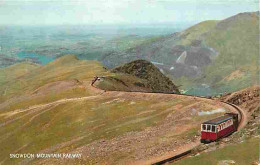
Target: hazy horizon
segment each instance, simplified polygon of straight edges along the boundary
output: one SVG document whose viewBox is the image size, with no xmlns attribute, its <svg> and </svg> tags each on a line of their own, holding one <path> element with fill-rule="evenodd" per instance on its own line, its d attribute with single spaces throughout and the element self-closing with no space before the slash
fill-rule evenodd
<svg viewBox="0 0 260 165">
<path fill-rule="evenodd" d="M 12 1 L 14 0 L 4 0 L 0 2 L 0 17 L 1 21 L 0 25 L 9 26 L 57 26 L 61 25 L 70 26 L 70 25 L 77 26 L 116 26 L 114 25 L 123 26 L 134 26 L 159 25 L 173 24 L 175 25 L 184 23 L 193 24 L 207 20 L 220 20 L 242 12 L 254 12 L 259 11 L 257 0 L 214 0 L 210 1 L 198 0 L 138 0 L 123 0 L 119 1 L 115 0 L 108 0 L 84 1 L 78 0 L 74 1 L 64 0 L 55 1 L 41 0 L 34 1 L 20 0 Z"/>
</svg>

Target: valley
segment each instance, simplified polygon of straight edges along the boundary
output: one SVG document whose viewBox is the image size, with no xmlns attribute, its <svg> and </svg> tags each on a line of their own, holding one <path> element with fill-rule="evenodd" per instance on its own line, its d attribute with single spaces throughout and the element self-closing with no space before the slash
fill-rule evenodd
<svg viewBox="0 0 260 165">
<path fill-rule="evenodd" d="M 236 112 L 236 110 L 218 101 L 191 96 L 157 93 L 131 92 L 103 90 L 91 85 L 91 81 L 95 75 L 106 76 L 115 76 L 121 79 L 122 73 L 113 73 L 107 70 L 98 62 L 79 60 L 74 56 L 68 55 L 60 58 L 50 63 L 43 66 L 34 65 L 29 63 L 19 64 L 19 73 L 15 65 L 4 69 L 3 76 L 8 77 L 8 83 L 3 80 L 0 90 L 6 94 L 2 96 L 0 118 L 0 131 L 2 135 L 0 138 L 0 143 L 5 149 L 1 151 L 0 158 L 2 164 L 22 163 L 39 164 L 115 164 L 130 163 L 149 164 L 163 158 L 183 151 L 183 147 L 192 148 L 199 144 L 200 134 L 200 123 L 206 120 L 223 114 L 223 112 L 218 112 L 206 115 L 200 112 L 216 111 L 214 110 L 221 108 L 226 112 Z M 64 159 L 7 159 L 8 153 L 78 153 L 82 154 L 82 159 L 62 160 Z M 137 81 L 142 82 L 145 80 L 132 76 L 133 82 Z M 12 78 L 7 76 L 9 71 L 16 73 Z M 122 79 L 113 83 L 120 83 L 126 79 Z M 29 83 L 32 85 L 24 87 L 21 85 Z M 24 71 L 20 69 L 22 64 L 25 69 Z M 130 76 L 126 73 L 125 77 Z M 114 85 L 116 88 L 120 85 Z"/>
<path fill-rule="evenodd" d="M 75 161 L 82 164 L 97 162 L 102 163 L 122 163 L 141 162 L 156 159 L 170 152 L 174 147 L 177 153 L 179 147 L 188 142 L 196 145 L 199 138 L 200 123 L 204 120 L 209 118 L 213 118 L 222 113 L 217 113 L 209 115 L 198 115 L 201 111 L 212 111 L 219 108 L 224 108 L 225 112 L 234 111 L 233 109 L 218 102 L 196 97 L 167 94 L 135 92 L 111 91 L 105 91 L 91 86 L 90 83 L 95 75 L 105 75 L 107 76 L 115 74 L 107 71 L 98 63 L 79 60 L 74 56 L 65 56 L 43 66 L 36 66 L 29 71 L 20 73 L 9 78 L 9 83 L 1 86 L 2 92 L 7 84 L 10 88 L 14 82 L 14 86 L 18 83 L 30 80 L 31 85 L 25 89 L 20 83 L 20 88 L 11 88 L 5 91 L 6 95 L 2 99 L 0 117 L 1 124 L 0 131 L 2 135 L 0 138 L 0 143 L 5 149 L 1 151 L 1 163 L 7 164 L 17 162 L 42 164 L 51 163 L 64 164 L 63 160 L 49 159 L 40 160 L 6 159 L 7 154 L 12 152 L 33 153 L 51 153 L 62 152 L 71 153 L 73 152 L 82 154 L 83 159 L 74 159 L 70 161 L 65 161 L 69 164 Z M 5 74 L 9 69 L 15 70 L 15 65 L 10 68 L 6 68 Z M 13 96 L 18 93 L 22 94 L 18 97 Z M 89 68 L 82 72 L 84 67 Z M 38 84 L 40 79 L 43 85 Z M 52 69 L 52 74 L 49 73 L 51 67 Z M 90 148 L 96 148 L 94 151 Z"/>
<path fill-rule="evenodd" d="M 246 13 L 241 13 L 223 20 L 210 20 L 199 23 L 184 30 L 189 25 L 174 25 L 163 32 L 164 27 L 162 24 L 150 29 L 144 26 L 128 28 L 122 26 L 121 28 L 109 27 L 101 27 L 91 31 L 91 27 L 50 27 L 46 29 L 37 28 L 33 29 L 27 28 L 21 29 L 22 33 L 18 35 L 19 30 L 15 28 L 11 28 L 1 29 L 5 35 L 2 39 L 0 63 L 2 68 L 18 62 L 29 61 L 41 64 L 45 64 L 59 57 L 69 54 L 74 54 L 80 59 L 100 61 L 106 68 L 110 69 L 138 59 L 150 61 L 179 86 L 184 93 L 202 96 L 216 96 L 242 89 L 257 84 L 258 80 L 257 73 L 258 62 L 257 57 L 259 53 L 259 39 L 258 35 L 259 27 L 259 12 Z"/>
<path fill-rule="evenodd" d="M 248 12 L 238 14 L 222 20 L 211 20 L 202 22 L 183 30 L 189 25 L 177 25 L 168 28 L 130 27 L 98 27 L 92 32 L 93 27 L 78 26 L 72 27 L 22 27 L 1 28 L 0 75 L 0 165 L 13 164 L 85 164 L 152 164 L 189 150 L 193 152 L 183 159 L 169 164 L 221 164 L 236 162 L 243 164 L 259 163 L 255 148 L 251 150 L 259 141 L 259 34 L 259 12 Z M 231 135 L 211 144 L 200 144 L 201 123 L 230 112 L 238 113 L 238 108 L 241 112 L 239 130 Z M 80 158 L 72 159 L 10 158 L 10 154 L 16 153 L 55 154 L 55 153 L 80 154 Z M 239 157 L 232 150 L 238 150 Z"/>
</svg>

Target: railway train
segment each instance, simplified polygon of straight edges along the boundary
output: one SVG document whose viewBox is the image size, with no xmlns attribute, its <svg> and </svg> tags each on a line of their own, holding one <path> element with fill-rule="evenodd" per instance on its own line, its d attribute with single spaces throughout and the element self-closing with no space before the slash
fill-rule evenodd
<svg viewBox="0 0 260 165">
<path fill-rule="evenodd" d="M 236 131 L 237 131 L 238 125 L 239 123 L 238 118 L 238 114 L 234 113 L 227 113 L 224 115 L 211 120 L 205 122 L 201 124 L 201 143 L 209 143 L 213 141 L 216 141 L 221 138 L 229 135 Z"/>
</svg>

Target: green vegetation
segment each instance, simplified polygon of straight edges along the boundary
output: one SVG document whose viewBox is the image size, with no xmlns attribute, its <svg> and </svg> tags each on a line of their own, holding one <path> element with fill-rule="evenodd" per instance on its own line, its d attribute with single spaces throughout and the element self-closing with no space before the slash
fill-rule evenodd
<svg viewBox="0 0 260 165">
<path fill-rule="evenodd" d="M 245 74 L 251 76 L 247 78 L 247 87 L 257 83 L 258 79 L 257 77 L 257 73 L 259 50 L 259 37 L 257 37 L 259 33 L 259 16 L 255 13 L 245 13 L 247 14 L 236 15 L 218 23 L 218 25 L 205 35 L 205 43 L 210 46 L 216 49 L 220 53 L 216 59 L 213 64 L 208 66 L 205 70 L 205 74 L 208 75 L 207 81 L 213 81 L 213 79 L 219 76 L 221 80 L 226 76 L 228 76 L 232 71 L 239 70 L 244 70 Z"/>
<path fill-rule="evenodd" d="M 178 44 L 183 45 L 191 45 L 194 40 L 201 40 L 203 39 L 201 35 L 208 32 L 213 28 L 216 26 L 219 21 L 213 20 L 208 20 L 210 21 L 205 21 L 195 25 L 182 32 L 180 35 L 181 35 L 181 39 L 178 43 Z"/>
<path fill-rule="evenodd" d="M 133 35 L 132 30 L 136 30 L 136 34 L 140 29 L 130 29 L 126 34 L 123 30 L 119 35 L 105 34 L 107 35 L 91 34 L 83 31 L 72 33 L 59 32 L 55 39 L 47 42 L 37 39 L 32 41 L 27 41 L 23 48 L 24 52 L 20 52 L 20 43 L 16 40 L 12 45 L 8 45 L 6 50 L 2 49 L 4 57 L 11 57 L 16 59 L 13 62 L 6 62 L 5 66 L 23 59 L 17 59 L 17 53 L 26 54 L 31 53 L 37 56 L 50 56 L 53 58 L 66 54 L 75 54 L 79 59 L 98 60 L 108 68 L 113 68 L 138 59 L 144 59 L 158 64 L 157 66 L 174 81 L 178 81 L 184 90 L 194 88 L 198 88 L 190 93 L 200 95 L 207 93 L 211 95 L 218 95 L 224 91 L 229 92 L 253 85 L 259 83 L 259 70 L 258 66 L 259 61 L 258 57 L 259 53 L 259 14 L 256 12 L 249 13 L 241 13 L 226 19 L 218 21 L 214 20 L 205 21 L 195 25 L 181 32 L 173 33 L 177 30 L 172 28 L 173 34 L 162 35 L 163 33 L 153 36 L 147 35 L 152 31 L 146 30 L 142 30 L 143 35 Z M 233 81 L 240 82 L 225 81 L 225 78 L 231 76 L 234 71 L 240 71 L 244 73 L 241 77 L 235 77 Z M 188 53 L 184 64 L 175 63 L 180 56 L 184 52 Z M 0 89 L 0 93 L 6 95 L 11 94 L 13 89 L 9 89 L 5 85 L 4 89 Z M 209 85 L 209 91 L 199 92 L 202 91 L 199 86 L 203 84 Z M 19 86 L 23 87 L 27 82 L 18 81 L 15 86 Z M 2 72 L 0 75 L 0 85 L 4 82 L 5 77 Z M 1 38 L 3 43 L 7 42 L 9 38 Z M 25 32 L 30 34 L 33 30 L 27 29 Z M 7 28 L 7 34 L 11 33 L 12 29 Z M 58 28 L 53 30 L 55 32 L 64 30 Z M 6 98 L 1 96 L 0 103 Z M 31 61 L 40 62 L 35 59 L 31 58 Z M 41 32 L 34 32 L 38 35 L 41 36 Z M 1 58 L 0 60 L 7 60 L 10 58 Z M 17 33 L 21 38 L 24 34 Z M 64 38 L 69 39 L 64 42 Z"/>
<path fill-rule="evenodd" d="M 14 102 L 9 104 L 10 105 L 2 110 L 4 112 L 22 108 L 23 109 L 28 108 L 34 105 L 44 104 L 52 102 L 63 99 L 67 99 L 79 97 L 84 97 L 92 95 L 90 92 L 83 88 L 75 87 L 76 88 L 69 89 L 65 89 L 62 91 L 56 92 L 54 91 L 45 95 L 34 96 L 30 96 L 30 95 L 25 98 L 21 100 L 15 101 Z"/>
<path fill-rule="evenodd" d="M 203 101 L 199 101 L 190 97 L 172 97 L 162 94 L 141 94 L 118 92 L 106 92 L 89 86 L 94 76 L 103 76 L 95 85 L 99 88 L 105 90 L 179 93 L 177 87 L 152 64 L 143 60 L 134 61 L 111 70 L 115 73 L 108 72 L 99 62 L 79 60 L 74 55 L 69 55 L 60 58 L 44 66 L 28 63 L 17 64 L 0 70 L 0 101 L 1 105 L 0 118 L 0 147 L 0 164 L 6 164 L 21 163 L 22 159 L 9 159 L 9 153 L 40 153 L 44 151 L 49 153 L 62 152 L 70 152 L 102 140 L 120 139 L 128 133 L 140 133 L 140 137 L 152 135 L 153 132 L 148 132 L 153 128 L 163 131 L 171 128 L 170 134 L 159 134 L 146 141 L 150 146 L 142 150 L 147 151 L 157 144 L 168 146 L 173 139 L 177 141 L 189 136 L 194 137 L 198 132 L 200 123 L 219 114 L 200 116 L 192 114 L 190 110 L 211 110 L 220 107 Z M 259 25 L 259 16 L 253 13 L 245 13 L 222 21 L 207 21 L 194 26 L 179 34 L 172 36 L 154 37 L 143 40 L 139 38 L 136 43 L 130 38 L 126 38 L 119 41 L 115 40 L 113 44 L 120 44 L 120 53 L 112 57 L 116 62 L 138 57 L 144 57 L 152 61 L 162 62 L 170 65 L 175 62 L 178 55 L 175 51 L 182 53 L 188 49 L 194 51 L 193 45 L 202 48 L 209 47 L 215 49 L 218 55 L 212 57 L 212 64 L 202 68 L 202 74 L 198 77 L 191 78 L 183 76 L 176 80 L 178 85 L 183 85 L 183 88 L 192 87 L 198 84 L 206 83 L 217 92 L 231 91 L 246 87 L 256 83 L 259 78 L 257 67 L 258 62 L 257 56 L 259 52 L 257 25 Z M 249 164 L 256 160 L 259 139 L 255 138 L 236 145 L 229 146 L 219 150 L 177 162 L 181 164 L 216 164 L 222 160 L 232 160 L 242 164 Z M 128 147 L 128 152 L 120 151 L 111 153 L 107 151 L 106 156 L 88 157 L 83 160 L 76 160 L 76 164 L 80 163 L 86 164 L 98 161 L 106 163 L 119 162 L 123 159 L 131 159 L 129 155 L 136 153 L 137 149 Z M 182 132 L 177 132 L 175 126 L 180 123 L 186 129 Z M 48 104 L 52 104 L 35 107 L 35 105 Z M 125 59 L 122 54 L 130 56 Z M 72 100 L 68 98 L 82 98 Z M 62 102 L 54 102 L 62 99 Z M 128 51 L 122 53 L 124 49 Z M 166 73 L 171 75 L 171 71 Z M 179 71 L 183 72 L 184 68 Z"/>
<path fill-rule="evenodd" d="M 147 83 L 148 84 L 146 80 L 138 78 L 134 76 L 126 74 L 118 73 L 117 74 L 109 76 L 107 76 L 103 78 L 101 78 L 101 81 L 99 81 L 94 85 L 101 89 L 109 91 L 133 91 L 152 92 L 152 90 L 148 87 Z"/>
<path fill-rule="evenodd" d="M 227 160 L 231 160 L 235 161 L 235 164 L 240 165 L 249 165 L 255 163 L 260 160 L 259 159 L 259 138 L 251 138 L 253 139 L 249 139 L 242 143 L 233 145 L 230 145 L 212 152 L 203 153 L 197 156 L 184 159 L 175 163 L 172 164 L 174 165 L 216 165 L 222 161 Z"/>
<path fill-rule="evenodd" d="M 63 104 L 46 107 L 28 111 L 14 113 L 17 111 L 0 111 L 1 121 L 5 121 L 14 120 L 5 126 L 0 127 L 0 145 L 5 149 L 0 152 L 0 160 L 5 160 L 5 164 L 9 164 L 8 154 L 14 152 L 19 148 L 21 153 L 37 153 L 44 149 L 49 149 L 53 146 L 55 150 L 50 150 L 50 152 L 71 150 L 75 147 L 85 145 L 99 139 L 103 138 L 108 139 L 122 135 L 127 132 L 132 131 L 140 131 L 150 126 L 153 126 L 159 123 L 170 113 L 174 113 L 175 110 L 167 111 L 167 109 L 182 101 L 177 99 L 162 102 L 160 99 L 152 98 L 148 100 L 143 100 L 125 97 L 120 97 L 120 99 L 113 97 L 101 97 L 85 101 L 68 102 Z M 74 142 L 73 145 L 64 145 L 65 148 L 61 147 L 56 148 L 55 146 L 79 138 L 79 140 Z M 148 110 L 152 111 L 148 113 L 142 113 Z M 151 107 L 156 104 L 156 108 Z M 191 100 L 188 105 L 193 103 Z M 15 159 L 15 162 L 20 160 Z"/>
<path fill-rule="evenodd" d="M 0 145 L 2 149 L 0 152 L 0 162 L 3 164 L 21 163 L 24 159 L 9 159 L 9 153 L 56 153 L 73 152 L 79 147 L 85 147 L 103 139 L 108 140 L 125 137 L 127 133 L 134 133 L 147 136 L 147 129 L 156 128 L 169 123 L 174 127 L 179 119 L 175 119 L 174 115 L 182 114 L 182 110 L 189 111 L 193 106 L 198 109 L 209 110 L 219 107 L 207 102 L 201 101 L 201 104 L 197 104 L 199 101 L 192 98 L 172 97 L 162 94 L 141 94 L 118 92 L 105 92 L 90 86 L 90 83 L 94 76 L 104 76 L 104 80 L 100 80 L 96 85 L 103 88 L 113 87 L 117 90 L 147 90 L 148 80 L 142 78 L 138 78 L 133 75 L 120 73 L 111 73 L 102 67 L 99 62 L 79 60 L 74 56 L 69 55 L 60 58 L 44 66 L 40 66 L 31 64 L 19 64 L 3 69 L 6 77 L 5 81 L 0 88 L 1 92 L 7 87 L 6 94 L 2 96 L 2 101 L 0 115 Z M 181 137 L 194 136 L 196 132 L 200 128 L 194 128 L 192 124 L 196 125 L 206 118 L 197 118 L 193 116 L 182 121 L 183 123 L 189 125 L 185 131 L 181 132 L 169 132 L 169 137 L 153 136 L 149 141 L 149 145 L 166 143 L 171 143 L 172 139 L 176 140 Z M 136 149 L 130 147 L 128 152 L 120 152 L 120 154 L 110 153 L 106 157 L 100 156 L 96 156 L 88 158 L 84 154 L 84 159 L 76 160 L 76 164 L 80 163 L 85 164 L 97 161 L 119 162 L 123 159 L 129 159 L 129 153 L 136 154 Z M 18 74 L 8 77 L 7 73 L 11 71 Z M 21 65 L 28 69 L 17 71 Z M 164 129 L 155 129 L 158 131 L 167 131 Z M 33 160 L 36 164 L 42 160 Z M 149 69 L 146 74 L 150 75 Z M 169 121 L 169 117 L 174 118 Z M 140 84 L 144 83 L 144 87 Z"/>
<path fill-rule="evenodd" d="M 0 71 L 0 84 L 1 86 L 7 83 L 7 82 L 15 80 L 15 79 L 20 77 L 39 67 L 39 65 L 32 63 L 27 63 L 23 62 L 25 63 L 19 63 L 6 68 L 1 68 Z"/>
<path fill-rule="evenodd" d="M 79 95 L 80 92 L 83 96 L 88 93 L 83 91 L 86 90 L 81 88 L 78 85 L 83 84 L 84 86 L 84 82 L 89 82 L 98 74 L 104 75 L 108 74 L 100 63 L 96 61 L 90 61 L 78 60 L 74 55 L 69 55 L 60 58 L 46 65 L 42 66 L 36 66 L 32 64 L 25 64 L 27 63 L 18 64 L 2 69 L 1 75 L 2 79 L 2 84 L 0 87 L 0 91 L 1 95 L 0 98 L 0 102 L 3 102 L 10 98 L 19 96 L 28 95 L 27 99 L 34 100 L 31 95 L 34 91 L 47 84 L 47 85 L 58 81 L 66 81 L 71 80 L 78 82 L 75 86 L 79 89 L 77 90 L 68 89 L 67 94 L 71 94 L 69 97 L 73 96 L 73 92 L 78 93 L 74 95 Z M 48 101 L 52 101 L 56 99 L 65 97 L 66 93 L 66 87 L 61 90 L 54 90 L 49 92 L 50 98 L 46 98 L 41 101 L 51 99 Z M 26 69 L 20 69 L 21 67 Z M 13 73 L 18 73 L 16 74 L 10 74 Z M 38 99 L 39 101 L 42 99 Z"/>
<path fill-rule="evenodd" d="M 157 63 L 157 67 L 159 68 L 177 84 L 182 86 L 182 90 L 189 90 L 188 94 L 203 95 L 218 95 L 225 92 L 230 92 L 254 85 L 259 83 L 259 70 L 258 66 L 259 60 L 259 14 L 256 12 L 252 12 L 248 13 L 241 13 L 226 19 L 217 21 L 213 20 L 205 21 L 195 25 L 182 32 L 164 36 L 156 37 L 124 51 L 114 52 L 106 56 L 103 56 L 104 64 L 110 67 L 115 67 L 134 60 L 143 59 Z M 184 64 L 176 63 L 177 59 L 184 53 L 188 54 L 185 58 Z M 226 77 L 232 77 L 234 72 L 239 71 L 243 73 L 241 76 L 234 76 L 233 81 L 226 81 Z M 207 86 L 202 87 L 203 83 Z"/>
<path fill-rule="evenodd" d="M 211 86 L 211 93 L 215 95 L 218 93 L 233 92 L 259 83 L 258 65 L 259 61 L 259 37 L 257 37 L 259 33 L 259 15 L 256 13 L 242 13 L 221 21 L 216 22 L 216 21 L 203 22 L 190 28 L 183 32 L 184 38 L 180 42 L 184 44 L 190 44 L 197 40 L 202 40 L 201 46 L 208 46 L 216 50 L 218 55 L 216 57 L 212 57 L 213 61 L 210 65 L 202 68 L 202 75 L 195 78 L 187 78 L 183 77 L 176 80 L 179 84 L 183 84 L 182 89 L 188 89 L 203 83 Z M 240 72 L 241 74 L 237 76 L 233 73 Z"/>
</svg>

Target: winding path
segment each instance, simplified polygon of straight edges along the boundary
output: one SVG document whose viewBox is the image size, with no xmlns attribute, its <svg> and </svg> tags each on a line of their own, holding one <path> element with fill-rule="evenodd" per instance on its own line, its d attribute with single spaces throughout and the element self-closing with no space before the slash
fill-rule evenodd
<svg viewBox="0 0 260 165">
<path fill-rule="evenodd" d="M 29 107 L 25 109 L 17 109 L 12 111 L 13 114 L 15 114 L 28 111 L 36 109 L 41 109 L 47 107 L 61 104 L 69 102 L 78 101 L 88 100 L 93 99 L 98 97 L 98 95 L 94 95 L 94 96 L 81 97 L 77 98 L 63 99 L 62 99 L 52 102 L 44 104 L 34 105 Z M 7 121 L 3 123 L 0 123 L 0 127 L 5 126 L 5 125 L 17 120 L 20 119 L 20 118 L 25 116 L 24 114 L 23 116 L 10 120 Z M 0 115 L 0 116 L 4 116 L 7 114 L 5 113 L 1 114 Z M 8 111 L 7 113 L 9 113 Z"/>
<path fill-rule="evenodd" d="M 92 91 L 97 95 L 90 96 L 66 99 L 62 99 L 52 102 L 44 104 L 35 105 L 27 108 L 25 109 L 18 109 L 11 112 L 15 113 L 18 113 L 33 110 L 41 109 L 46 107 L 59 105 L 64 103 L 76 101 L 88 100 L 100 97 L 100 95 L 109 95 L 113 96 L 117 95 L 120 96 L 120 94 L 128 94 L 126 93 L 133 95 L 167 95 L 167 96 L 176 98 L 177 97 L 191 97 L 197 99 L 207 100 L 212 102 L 212 101 L 219 105 L 225 106 L 227 107 L 228 106 L 230 110 L 234 112 L 236 111 L 239 113 L 240 119 L 240 123 L 237 130 L 241 130 L 247 123 L 247 115 L 245 111 L 239 107 L 233 104 L 210 99 L 205 97 L 200 97 L 188 95 L 178 94 L 171 94 L 153 93 L 133 92 L 111 91 L 104 92 L 104 91 L 93 86 L 87 88 Z M 163 164 L 169 161 L 173 161 L 177 159 L 179 159 L 186 156 L 190 153 L 191 149 L 199 145 L 201 143 L 198 141 L 195 142 L 183 147 L 181 150 L 171 153 L 169 153 L 166 155 L 142 162 L 142 164 Z M 19 119 L 20 118 L 14 118 L 16 119 L 8 120 L 4 123 L 0 123 L 0 127 L 5 126 L 5 125 L 10 123 Z M 4 113 L 5 114 L 1 114 L 1 116 L 6 114 Z M 138 162 L 135 163 L 139 164 Z"/>
</svg>

